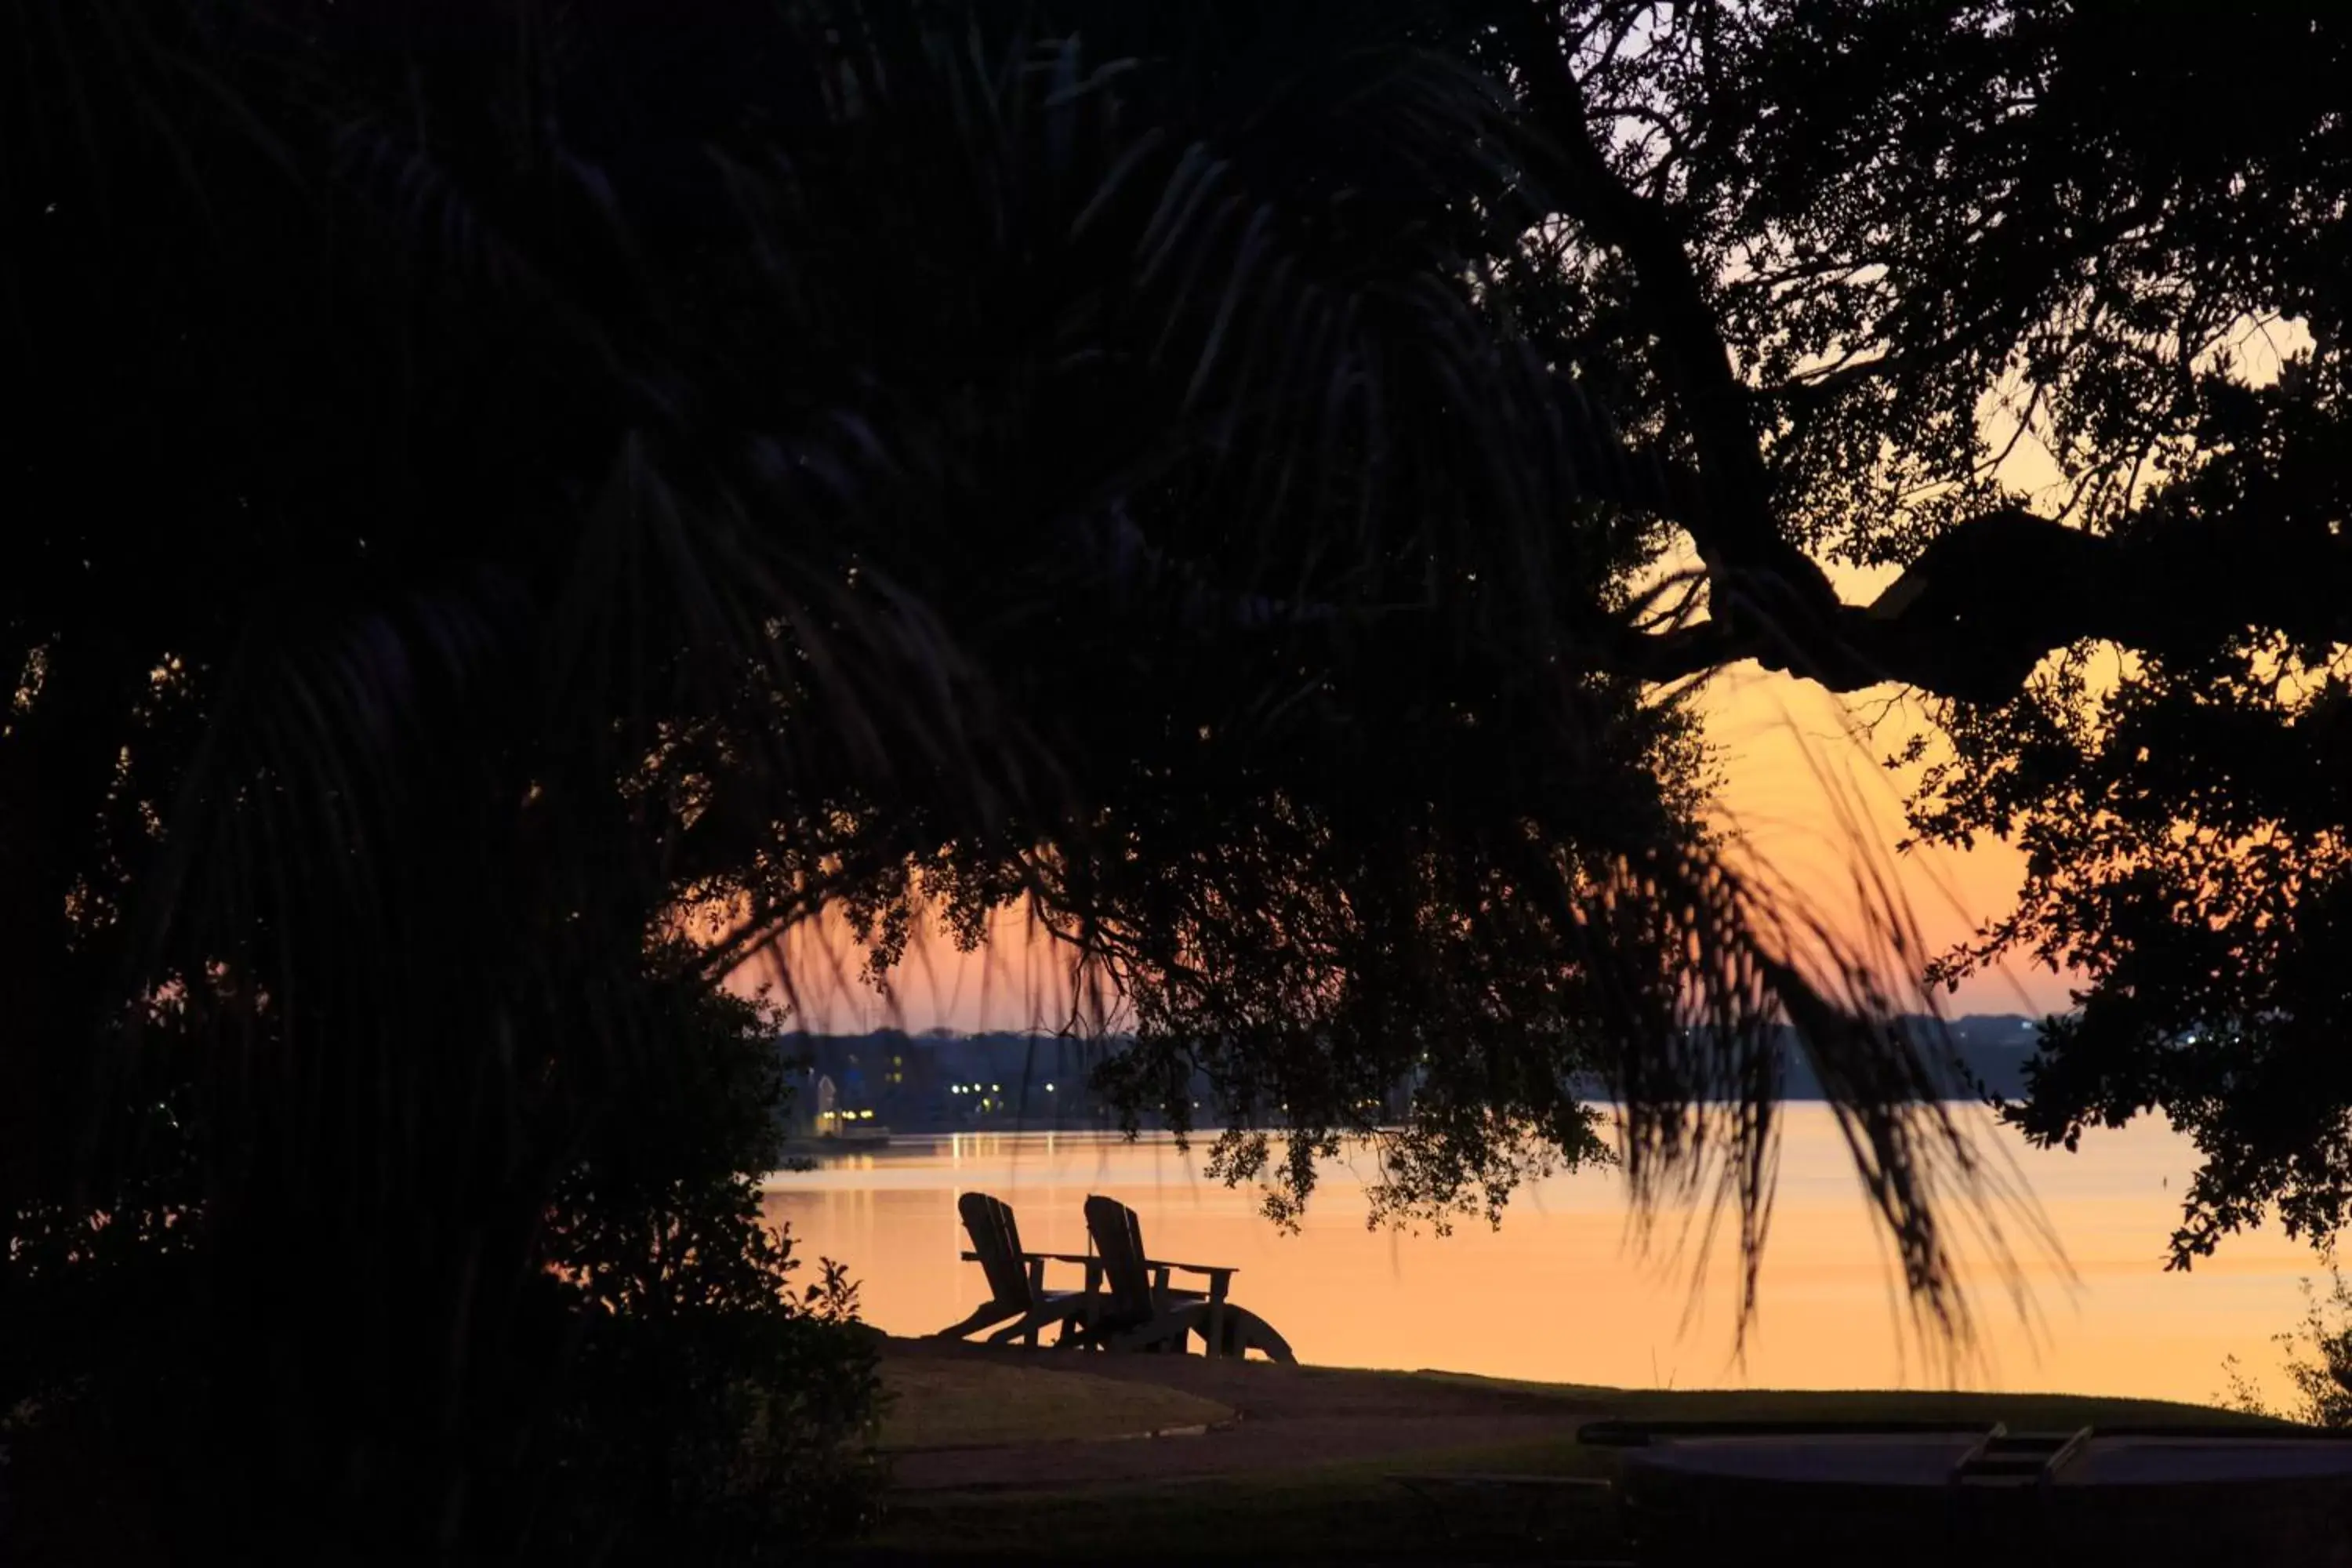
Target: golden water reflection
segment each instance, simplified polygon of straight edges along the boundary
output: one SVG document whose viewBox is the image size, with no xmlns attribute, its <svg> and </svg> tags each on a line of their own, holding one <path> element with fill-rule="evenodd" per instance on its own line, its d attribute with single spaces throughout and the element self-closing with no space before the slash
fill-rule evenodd
<svg viewBox="0 0 2352 1568">
<path fill-rule="evenodd" d="M 1905 1329 L 1887 1262 L 1825 1107 L 1790 1106 L 1779 1193 L 1761 1280 L 1762 1309 L 1741 1363 L 1732 1359 L 1733 1263 L 1719 1256 L 1696 1293 L 1690 1269 L 1632 1245 L 1621 1181 L 1608 1171 L 1555 1176 L 1519 1192 L 1497 1232 L 1473 1219 L 1446 1236 L 1367 1230 L 1362 1182 L 1346 1162 L 1329 1169 L 1298 1234 L 1282 1234 L 1257 1214 L 1254 1194 L 1206 1181 L 1169 1140 L 1044 1132 L 912 1139 L 771 1179 L 767 1211 L 791 1226 L 799 1256 L 840 1258 L 861 1282 L 866 1318 L 896 1334 L 926 1333 L 958 1319 L 985 1296 L 976 1266 L 962 1263 L 957 1195 L 979 1188 L 1014 1205 L 1026 1247 L 1084 1252 L 1083 1198 L 1103 1192 L 1138 1209 L 1154 1257 L 1240 1266 L 1234 1295 L 1273 1322 L 1310 1363 L 1395 1368 L 1433 1367 L 1501 1376 L 1626 1386 L 1877 1387 L 1940 1385 L 1953 1375 Z M 2189 1275 L 2164 1273 L 2160 1261 L 2193 1154 L 2179 1135 L 2155 1120 L 2087 1139 L 2080 1154 L 2032 1150 L 1998 1131 L 2063 1249 L 2064 1262 L 2025 1253 L 2032 1310 L 2021 1318 L 1980 1260 L 1971 1270 L 1981 1352 L 1956 1378 L 1962 1385 L 2211 1399 L 2224 1387 L 2223 1357 L 2234 1352 L 2267 1388 L 2279 1383 L 2271 1336 L 2299 1319 L 2298 1279 L 2315 1271 L 2311 1253 L 2271 1229 L 2236 1239 Z"/>
</svg>

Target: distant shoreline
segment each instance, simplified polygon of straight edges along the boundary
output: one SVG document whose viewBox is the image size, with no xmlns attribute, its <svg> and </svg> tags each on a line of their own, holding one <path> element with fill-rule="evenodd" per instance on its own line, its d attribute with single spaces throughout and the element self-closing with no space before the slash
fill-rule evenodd
<svg viewBox="0 0 2352 1568">
<path fill-rule="evenodd" d="M 837 1139 L 797 1139 L 787 1142 L 781 1152 L 787 1163 L 763 1176 L 782 1185 L 783 1179 L 807 1173 L 814 1165 L 793 1165 L 791 1161 L 815 1161 L 845 1155 L 912 1151 L 919 1145 L 933 1146 L 958 1139 L 995 1138 L 1093 1140 L 1108 1142 L 1127 1142 L 1127 1134 L 1113 1127 L 1034 1124 L 968 1127 L 956 1129 L 894 1131 L 879 1136 L 864 1135 L 852 1142 Z M 1135 1134 L 1137 1143 L 1174 1146 L 1180 1134 L 1165 1128 L 1146 1128 Z M 1225 1129 L 1217 1125 L 1191 1128 L 1183 1136 L 1198 1148 L 1214 1141 Z M 1783 1094 L 1783 1104 L 1826 1104 L 1825 1097 L 1816 1092 Z M 1948 1099 L 1936 1102 L 1951 1108 L 1977 1108 L 1986 1103 L 1976 1099 Z M 1605 1113 L 1615 1110 L 1618 1102 L 1595 1099 L 1591 1103 Z M 1279 1127 L 1264 1130 L 1279 1136 Z"/>
</svg>

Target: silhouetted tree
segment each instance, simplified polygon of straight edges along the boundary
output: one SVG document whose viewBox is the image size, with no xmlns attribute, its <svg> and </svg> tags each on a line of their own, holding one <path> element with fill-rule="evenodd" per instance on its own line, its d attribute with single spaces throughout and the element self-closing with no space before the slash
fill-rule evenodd
<svg viewBox="0 0 2352 1568">
<path fill-rule="evenodd" d="M 1707 617 L 1629 644 L 1621 667 L 1670 678 L 1748 656 L 1843 690 L 1891 682 L 1923 695 L 1951 743 L 1911 805 L 1920 833 L 1955 845 L 2000 835 L 2028 851 L 2020 907 L 1937 967 L 1949 980 L 2011 952 L 2082 973 L 2078 1012 L 2049 1022 L 2016 1123 L 2046 1142 L 2161 1109 L 2204 1156 L 2170 1250 L 2180 1268 L 2274 1205 L 2290 1230 L 2324 1239 L 2340 1229 L 2352 1192 L 2352 901 L 2347 644 L 2352 637 L 2351 131 L 2339 99 L 2352 37 L 2340 18 L 2293 5 L 2158 14 L 2096 5 L 1832 4 L 1571 9 L 1564 51 L 1536 5 L 1503 23 L 1533 133 L 1559 153 L 1571 255 L 1620 282 L 1578 325 L 1591 375 L 1649 374 L 1633 401 L 1689 468 L 1681 521 L 1706 560 Z M 1816 563 L 1902 568 L 1869 605 L 1839 605 Z"/>
<path fill-rule="evenodd" d="M 1396 1205 L 1498 1204 L 1527 1163 L 1600 1152 L 1586 1080 L 1626 1103 L 1619 1150 L 1643 1196 L 1714 1180 L 1753 1259 L 1770 1189 L 1775 1018 L 1794 1022 L 1930 1316 L 1958 1322 L 1937 1198 L 1986 1190 L 1935 1097 L 1946 1065 L 1892 1026 L 1904 949 L 1840 941 L 1744 880 L 1697 824 L 1705 763 L 1671 683 L 1750 656 L 1840 688 L 1906 681 L 1941 701 L 1960 752 L 1917 807 L 1927 830 L 2024 832 L 2041 868 L 2009 939 L 2085 963 L 2097 987 L 2020 1113 L 2043 1132 L 2158 1101 L 2213 1138 L 2200 1215 L 2223 1226 L 2281 1190 L 2323 1222 L 2343 1160 L 2280 1164 L 2345 1115 L 2317 1068 L 2342 803 L 2319 782 L 2344 627 L 2341 30 L 2255 14 L 2230 38 L 2063 6 L 1085 4 L 807 0 L 675 8 L 282 0 L 245 7 L 28 6 L 8 37 L 4 348 L 30 404 L 7 437 L 17 528 L 0 608 L 21 673 L 0 756 L 0 984 L 10 999 L 0 1111 L 15 1229 L 136 1212 L 177 1279 L 220 1524 L 407 1552 L 503 1550 L 528 1525 L 501 1491 L 556 1419 L 550 1205 L 675 1051 L 677 1000 L 817 910 L 846 908 L 890 962 L 928 905 L 965 938 L 1017 900 L 1139 1026 L 1110 1087 L 1181 1117 L 1196 1068 L 1216 1083 L 1228 1172 L 1265 1170 L 1269 1124 L 1292 1133 L 1277 1208 L 1402 1075 L 1418 1079 L 1411 1123 L 1384 1134 Z M 2010 491 L 1986 399 L 2010 393 L 2076 481 L 2063 518 Z M 2313 341 L 2261 385 L 2215 333 L 2289 315 Z M 1837 603 L 1822 559 L 1908 563 L 1874 605 Z M 2131 724 L 2145 710 L 2183 790 L 2159 799 Z M 2084 683 L 2093 638 L 2133 650 L 2113 685 Z M 2275 82 L 2254 104 L 2218 86 L 2252 59 Z M 1685 584 L 1661 564 L 1686 536 L 1705 571 Z"/>
</svg>

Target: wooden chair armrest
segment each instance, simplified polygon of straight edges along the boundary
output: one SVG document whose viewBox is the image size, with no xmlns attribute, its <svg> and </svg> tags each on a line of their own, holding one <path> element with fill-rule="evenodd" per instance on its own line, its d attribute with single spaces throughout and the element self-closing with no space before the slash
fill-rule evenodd
<svg viewBox="0 0 2352 1568">
<path fill-rule="evenodd" d="M 1090 1255 L 1024 1252 L 1020 1255 L 1023 1260 L 1059 1261 L 1083 1265 L 1089 1264 L 1097 1260 Z M 960 1254 L 960 1260 L 978 1262 L 982 1260 L 977 1253 L 967 1250 Z"/>
<path fill-rule="evenodd" d="M 1231 1276 L 1239 1272 L 1239 1266 L 1205 1266 L 1157 1259 L 1148 1259 L 1146 1266 L 1152 1268 L 1173 1269 L 1206 1276 Z"/>
</svg>

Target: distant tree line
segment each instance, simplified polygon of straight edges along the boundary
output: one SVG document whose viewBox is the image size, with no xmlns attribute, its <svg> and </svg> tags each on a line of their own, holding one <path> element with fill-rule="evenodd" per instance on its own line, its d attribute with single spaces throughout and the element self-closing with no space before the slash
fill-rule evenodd
<svg viewBox="0 0 2352 1568">
<path fill-rule="evenodd" d="M 820 1075 L 831 1080 L 843 1108 L 866 1112 L 893 1132 L 923 1133 L 981 1127 L 995 1130 L 1100 1128 L 1157 1131 L 1168 1124 L 1160 1107 L 1123 1105 L 1094 1089 L 1097 1072 L 1136 1041 L 1125 1033 L 1076 1037 L 1010 1032 L 967 1034 L 940 1029 L 916 1034 L 887 1028 L 855 1034 L 786 1033 L 776 1041 L 781 1061 L 802 1092 L 790 1125 L 797 1131 L 809 1127 L 808 1089 Z M 1947 1089 L 1954 1096 L 2014 1103 L 2027 1092 L 2027 1069 L 2039 1046 L 2037 1020 L 2020 1015 L 1970 1016 L 1950 1020 L 1920 1014 L 1898 1020 L 1926 1048 L 1948 1047 L 1958 1077 Z M 1783 1026 L 1773 1033 L 1781 1100 L 1819 1102 L 1828 1096 L 1795 1031 Z M 1408 1121 L 1414 1079 L 1410 1074 L 1382 1088 L 1375 1115 L 1391 1125 Z M 1214 1084 L 1204 1073 L 1192 1079 L 1189 1099 L 1204 1108 L 1213 1100 Z M 1603 1093 L 1606 1086 L 1596 1078 L 1589 1088 Z"/>
</svg>

